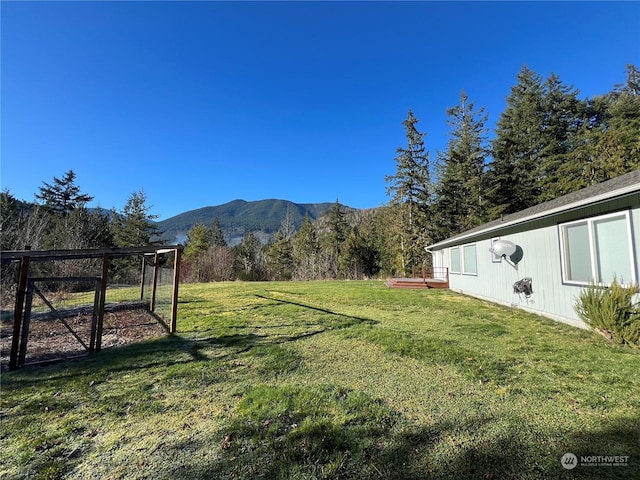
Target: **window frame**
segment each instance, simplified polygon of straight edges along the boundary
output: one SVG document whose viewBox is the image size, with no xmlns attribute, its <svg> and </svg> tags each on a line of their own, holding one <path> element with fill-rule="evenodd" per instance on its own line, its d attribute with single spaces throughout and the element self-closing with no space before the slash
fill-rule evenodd
<svg viewBox="0 0 640 480">
<path fill-rule="evenodd" d="M 631 280 L 624 279 L 624 285 L 629 285 L 638 282 L 635 265 L 636 265 L 636 254 L 633 243 L 633 237 L 631 217 L 631 212 L 628 210 L 624 210 L 562 223 L 558 224 L 560 247 L 561 273 L 563 284 L 582 286 L 587 286 L 591 284 L 595 284 L 601 286 L 608 286 L 612 283 L 603 281 L 599 278 L 600 274 L 598 270 L 598 254 L 595 226 L 599 221 L 615 218 L 623 218 L 626 229 L 627 238 L 625 243 L 627 247 L 631 263 Z M 591 279 L 588 281 L 569 279 L 569 247 L 567 235 L 567 227 L 575 226 L 578 225 L 586 225 L 588 234 L 589 258 L 591 274 Z"/>
<path fill-rule="evenodd" d="M 450 247 L 449 250 L 450 273 L 455 274 L 461 274 L 462 272 L 462 253 L 459 245 L 455 247 Z M 458 253 L 458 266 L 457 271 L 454 267 L 453 260 L 453 256 L 452 254 L 455 249 Z"/>
<path fill-rule="evenodd" d="M 502 256 L 497 255 L 491 251 L 488 253 L 491 255 L 491 259 L 492 263 L 502 263 Z M 492 250 L 495 243 L 495 242 L 499 241 L 501 237 L 492 237 L 490 241 Z"/>
<path fill-rule="evenodd" d="M 478 274 L 477 246 L 475 242 L 467 244 L 461 246 L 461 270 L 462 275 L 477 276 Z M 465 250 L 469 247 L 473 247 L 474 255 L 474 261 L 475 271 L 466 271 L 466 257 Z"/>
</svg>

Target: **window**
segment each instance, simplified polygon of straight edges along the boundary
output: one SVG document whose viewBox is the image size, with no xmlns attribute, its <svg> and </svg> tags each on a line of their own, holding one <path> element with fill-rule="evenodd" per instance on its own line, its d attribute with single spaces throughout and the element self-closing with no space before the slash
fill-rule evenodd
<svg viewBox="0 0 640 480">
<path fill-rule="evenodd" d="M 463 274 L 477 274 L 476 246 L 475 244 L 463 246 Z"/>
<path fill-rule="evenodd" d="M 475 244 L 471 244 L 460 247 L 455 247 L 450 249 L 450 269 L 451 273 L 471 274 L 476 275 L 477 273 L 476 246 Z"/>
<path fill-rule="evenodd" d="M 501 263 L 502 261 L 502 256 L 494 254 L 493 252 L 490 252 L 492 262 L 495 263 Z M 500 237 L 496 237 L 491 239 L 491 247 L 493 247 L 494 243 L 500 240 Z"/>
<path fill-rule="evenodd" d="M 630 216 L 627 211 L 559 225 L 560 231 L 563 281 L 571 283 L 586 284 L 593 282 L 604 284 L 610 284 L 614 277 L 622 284 L 629 284 L 635 282 L 634 255 L 632 244 Z"/>
<path fill-rule="evenodd" d="M 450 269 L 451 269 L 451 273 L 461 273 L 460 251 L 459 247 L 455 247 L 450 249 L 450 260 L 451 264 Z"/>
</svg>

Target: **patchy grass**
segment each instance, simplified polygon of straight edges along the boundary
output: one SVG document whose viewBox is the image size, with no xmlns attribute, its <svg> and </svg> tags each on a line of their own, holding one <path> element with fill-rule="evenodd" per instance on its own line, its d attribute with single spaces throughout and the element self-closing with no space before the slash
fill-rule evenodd
<svg viewBox="0 0 640 480">
<path fill-rule="evenodd" d="M 636 478 L 640 468 L 640 353 L 608 344 L 602 337 L 516 310 L 500 307 L 446 291 L 408 291 L 387 289 L 381 281 L 379 282 L 228 283 L 182 286 L 178 335 L 105 351 L 86 360 L 2 374 L 2 382 L 0 478 L 138 479 L 313 478 L 371 479 L 466 478 Z M 628 457 L 627 467 L 583 466 L 565 471 L 559 460 L 568 451 L 580 456 L 616 455 Z"/>
</svg>

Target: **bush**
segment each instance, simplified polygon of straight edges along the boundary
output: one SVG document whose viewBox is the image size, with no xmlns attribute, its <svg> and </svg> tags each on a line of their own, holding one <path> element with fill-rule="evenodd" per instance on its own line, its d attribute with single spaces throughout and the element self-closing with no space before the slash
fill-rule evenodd
<svg viewBox="0 0 640 480">
<path fill-rule="evenodd" d="M 615 278 L 610 287 L 603 287 L 595 285 L 590 285 L 581 291 L 574 308 L 581 320 L 616 343 L 629 345 L 640 348 L 640 304 L 634 302 L 634 298 L 640 291 L 638 285 L 634 284 L 628 287 L 622 287 Z"/>
</svg>

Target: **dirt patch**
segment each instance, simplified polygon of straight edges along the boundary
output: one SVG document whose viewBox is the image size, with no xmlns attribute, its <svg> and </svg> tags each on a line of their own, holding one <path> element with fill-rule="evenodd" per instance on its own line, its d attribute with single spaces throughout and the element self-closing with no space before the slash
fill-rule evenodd
<svg viewBox="0 0 640 480">
<path fill-rule="evenodd" d="M 39 364 L 65 360 L 88 354 L 87 350 L 90 345 L 92 315 L 88 312 L 79 312 L 62 320 L 51 316 L 37 316 L 31 319 L 25 359 L 25 364 Z M 166 335 L 167 331 L 164 325 L 144 309 L 105 312 L 102 339 L 102 350 Z M 8 368 L 13 332 L 13 316 L 3 313 L 0 323 L 0 369 L 5 372 Z"/>
</svg>

